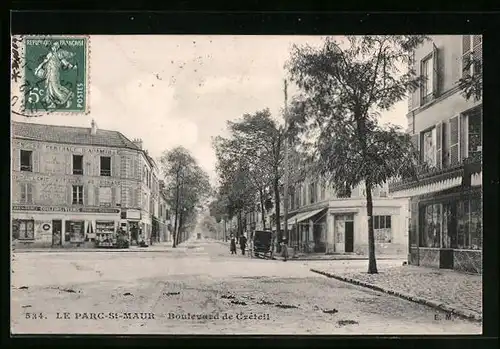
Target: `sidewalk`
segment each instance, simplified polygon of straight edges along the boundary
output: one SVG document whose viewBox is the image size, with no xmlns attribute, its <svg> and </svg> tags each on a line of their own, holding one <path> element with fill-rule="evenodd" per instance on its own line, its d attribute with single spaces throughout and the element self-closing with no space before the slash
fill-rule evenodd
<svg viewBox="0 0 500 349">
<path fill-rule="evenodd" d="M 48 252 L 58 253 L 75 252 L 140 252 L 171 252 L 176 250 L 178 248 L 173 248 L 171 241 L 166 243 L 158 243 L 151 245 L 147 247 L 131 246 L 127 249 L 107 248 L 77 248 L 79 247 L 71 248 L 13 248 L 11 253 Z M 177 247 L 180 249 L 183 247 L 182 244 Z"/>
<path fill-rule="evenodd" d="M 482 321 L 482 275 L 462 273 L 450 270 L 436 269 L 406 265 L 399 267 L 390 266 L 386 267 L 378 266 L 379 274 L 367 274 L 365 265 L 361 266 L 355 270 L 335 270 L 333 265 L 311 269 L 311 271 L 333 278 L 393 295 L 412 301 L 430 306 L 470 320 Z"/>
</svg>

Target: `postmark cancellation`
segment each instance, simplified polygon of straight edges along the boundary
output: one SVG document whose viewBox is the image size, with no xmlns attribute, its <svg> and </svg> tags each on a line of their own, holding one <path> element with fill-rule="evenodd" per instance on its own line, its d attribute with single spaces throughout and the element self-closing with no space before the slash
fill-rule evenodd
<svg viewBox="0 0 500 349">
<path fill-rule="evenodd" d="M 38 116 L 49 113 L 89 114 L 90 58 L 90 36 L 51 36 L 29 35 L 12 37 L 12 58 L 11 67 L 12 99 L 11 104 L 13 111 L 28 116 Z"/>
</svg>

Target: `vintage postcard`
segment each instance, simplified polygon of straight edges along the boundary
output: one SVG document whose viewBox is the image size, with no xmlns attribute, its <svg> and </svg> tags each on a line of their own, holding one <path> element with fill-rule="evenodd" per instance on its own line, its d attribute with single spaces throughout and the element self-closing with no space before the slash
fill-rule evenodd
<svg viewBox="0 0 500 349">
<path fill-rule="evenodd" d="M 12 37 L 11 144 L 11 334 L 103 334 L 232 334 L 389 335 L 482 334 L 482 226 L 482 35 L 237 36 L 167 35 L 106 35 L 48 36 L 34 35 Z"/>
</svg>

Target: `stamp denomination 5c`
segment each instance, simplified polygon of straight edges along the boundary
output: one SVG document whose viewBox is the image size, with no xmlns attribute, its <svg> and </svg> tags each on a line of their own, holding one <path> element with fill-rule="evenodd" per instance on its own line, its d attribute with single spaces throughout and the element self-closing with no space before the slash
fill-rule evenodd
<svg viewBox="0 0 500 349">
<path fill-rule="evenodd" d="M 24 38 L 24 75 L 22 92 L 24 99 L 24 113 L 51 112 L 88 113 L 88 76 L 89 72 L 88 65 L 89 38 L 85 36 L 30 36 Z"/>
</svg>

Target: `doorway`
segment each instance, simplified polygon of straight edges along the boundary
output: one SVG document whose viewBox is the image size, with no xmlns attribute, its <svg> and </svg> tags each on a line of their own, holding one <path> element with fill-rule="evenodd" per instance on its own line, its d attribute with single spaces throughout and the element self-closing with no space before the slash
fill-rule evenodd
<svg viewBox="0 0 500 349">
<path fill-rule="evenodd" d="M 345 224 L 345 252 L 353 252 L 354 250 L 354 228 L 353 221 L 346 221 Z"/>
<path fill-rule="evenodd" d="M 53 220 L 52 223 L 52 246 L 61 246 L 62 244 L 62 220 Z"/>
</svg>

